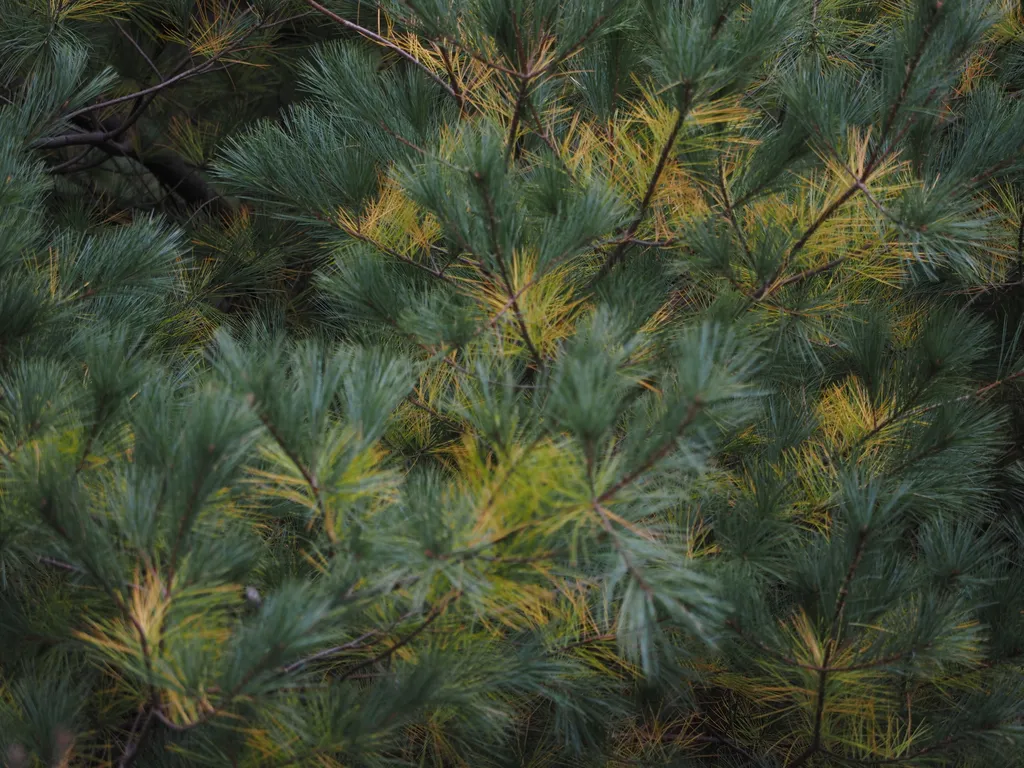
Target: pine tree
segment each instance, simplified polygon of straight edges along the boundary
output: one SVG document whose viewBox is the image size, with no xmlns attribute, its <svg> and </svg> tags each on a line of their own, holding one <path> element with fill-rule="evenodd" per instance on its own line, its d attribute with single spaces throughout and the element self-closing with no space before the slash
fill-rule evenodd
<svg viewBox="0 0 1024 768">
<path fill-rule="evenodd" d="M 398 1 L 0 0 L 0 753 L 6 766 L 827 766 L 1024 765 L 1023 453 L 1024 15 L 1017 4 L 992 0 L 757 0 L 406 0 Z"/>
</svg>

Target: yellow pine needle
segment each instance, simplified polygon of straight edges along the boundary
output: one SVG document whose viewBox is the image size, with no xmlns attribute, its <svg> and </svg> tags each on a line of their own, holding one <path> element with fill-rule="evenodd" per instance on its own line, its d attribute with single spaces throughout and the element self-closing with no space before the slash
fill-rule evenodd
<svg viewBox="0 0 1024 768">
<path fill-rule="evenodd" d="M 112 18 L 122 18 L 135 4 L 134 0 L 46 0 L 48 16 L 51 20 L 58 23 L 77 22 L 96 22 Z"/>
<path fill-rule="evenodd" d="M 339 207 L 335 214 L 335 222 L 340 228 L 354 236 L 382 246 L 411 259 L 417 252 L 427 252 L 440 235 L 440 226 L 434 217 L 411 201 L 394 181 L 386 180 L 378 196 L 367 205 L 358 217 Z"/>
</svg>

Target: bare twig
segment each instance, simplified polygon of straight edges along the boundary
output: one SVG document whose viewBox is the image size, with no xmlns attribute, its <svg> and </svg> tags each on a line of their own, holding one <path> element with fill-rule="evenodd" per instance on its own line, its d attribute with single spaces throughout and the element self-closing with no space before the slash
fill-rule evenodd
<svg viewBox="0 0 1024 768">
<path fill-rule="evenodd" d="M 157 66 L 146 52 L 142 48 L 136 40 L 127 32 L 119 21 L 115 20 L 114 23 L 117 30 L 134 48 L 142 57 L 159 80 L 163 80 L 164 77 Z"/>
</svg>

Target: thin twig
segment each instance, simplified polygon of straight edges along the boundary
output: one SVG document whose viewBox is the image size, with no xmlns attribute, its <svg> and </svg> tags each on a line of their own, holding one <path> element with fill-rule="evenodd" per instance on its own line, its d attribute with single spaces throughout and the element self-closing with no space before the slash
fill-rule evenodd
<svg viewBox="0 0 1024 768">
<path fill-rule="evenodd" d="M 118 762 L 118 768 L 127 768 L 134 762 L 143 743 L 151 728 L 154 714 L 156 708 L 152 706 L 147 708 L 144 718 L 142 711 L 139 712 L 130 734 L 128 742 Z"/>
<path fill-rule="evenodd" d="M 462 590 L 455 592 L 432 607 L 424 621 L 413 631 L 396 642 L 389 648 L 377 655 L 354 666 L 339 678 L 339 683 L 349 678 L 355 673 L 389 658 L 398 650 L 407 645 L 430 626 L 445 610 L 453 601 L 459 598 Z"/>
<path fill-rule="evenodd" d="M 157 66 L 146 52 L 142 48 L 136 40 L 127 32 L 119 21 L 115 20 L 114 23 L 117 30 L 134 48 L 142 57 L 159 79 L 163 81 L 164 77 Z"/>
<path fill-rule="evenodd" d="M 582 35 L 553 60 L 538 70 L 529 72 L 531 78 L 545 75 L 564 61 L 579 52 L 588 39 L 608 20 L 623 0 L 614 0 L 611 7 L 604 13 L 598 16 L 588 29 L 584 31 Z"/>
<path fill-rule="evenodd" d="M 432 80 L 461 105 L 461 98 L 454 89 L 417 58 L 393 42 L 368 29 L 348 20 L 313 0 L 306 0 L 309 6 L 333 21 L 355 32 L 377 44 L 392 51 L 421 70 Z"/>
<path fill-rule="evenodd" d="M 679 437 L 695 420 L 703 404 L 701 398 L 695 398 L 690 404 L 682 422 L 672 435 L 639 466 L 634 470 L 628 473 L 605 491 L 596 499 L 596 503 L 601 504 L 605 503 L 621 490 L 633 482 L 638 477 L 649 470 L 669 453 Z"/>
<path fill-rule="evenodd" d="M 721 156 L 718 159 L 718 176 L 719 186 L 722 196 L 725 218 L 735 232 L 742 248 L 750 261 L 750 263 L 754 263 L 754 258 L 744 233 L 735 215 L 735 211 L 731 203 L 725 176 L 724 165 Z"/>
<path fill-rule="evenodd" d="M 300 473 L 313 494 L 318 513 L 324 518 L 324 525 L 329 540 L 335 544 L 336 536 L 331 521 L 327 519 L 327 511 L 323 500 L 321 486 L 314 473 L 286 443 L 276 426 L 263 411 L 257 408 L 257 415 L 273 439 Z M 249 398 L 251 407 L 256 405 L 255 395 L 250 394 Z"/>
<path fill-rule="evenodd" d="M 822 657 L 822 668 L 819 672 L 812 739 L 807 747 L 787 768 L 798 768 L 803 765 L 820 750 L 827 692 L 827 683 L 830 672 L 829 664 L 833 654 L 839 645 L 842 628 L 842 621 L 851 584 L 862 561 L 868 539 L 869 529 L 865 526 L 859 530 L 854 554 L 837 597 L 829 638 Z"/>
<path fill-rule="evenodd" d="M 684 87 L 683 103 L 679 108 L 676 119 L 662 148 L 643 197 L 636 214 L 624 232 L 615 249 L 606 260 L 599 274 L 600 277 L 605 274 L 618 263 L 625 249 L 635 234 L 646 216 L 661 176 L 665 168 L 679 132 L 684 124 L 689 108 L 692 92 L 691 86 L 687 83 Z"/>
<path fill-rule="evenodd" d="M 765 298 L 779 288 L 776 282 L 798 253 L 803 249 L 820 227 L 834 215 L 836 211 L 852 197 L 860 188 L 857 182 L 853 182 L 848 188 L 823 210 L 790 249 L 772 274 L 751 297 L 751 301 L 756 302 Z"/>
<path fill-rule="evenodd" d="M 502 280 L 509 296 L 512 310 L 517 321 L 524 342 L 537 365 L 538 369 L 543 369 L 544 363 L 539 351 L 535 345 L 531 337 L 516 296 L 516 292 L 505 264 L 504 256 L 499 240 L 498 224 L 492 198 L 484 185 L 484 181 L 478 172 L 471 175 L 477 184 L 485 204 L 488 222 L 494 253 Z"/>
<path fill-rule="evenodd" d="M 435 46 L 440 53 L 444 65 L 450 81 L 452 92 L 458 103 L 461 116 L 465 109 L 465 99 L 460 82 L 454 70 L 454 66 L 450 55 L 446 46 L 435 42 Z"/>
<path fill-rule="evenodd" d="M 847 257 L 843 256 L 832 260 L 824 264 L 804 270 L 780 281 L 776 284 L 772 292 L 773 293 L 787 286 L 800 282 L 831 270 L 845 262 Z"/>
<path fill-rule="evenodd" d="M 937 0 L 933 6 L 934 14 L 925 26 L 919 43 L 910 61 L 905 67 L 905 76 L 898 94 L 891 107 L 883 126 L 883 131 L 878 144 L 867 160 L 865 176 L 873 169 L 878 158 L 878 152 L 884 152 L 884 143 L 892 129 L 893 123 L 898 112 L 908 94 L 910 84 L 923 55 L 924 50 L 934 29 L 936 19 L 942 8 L 943 4 L 942 0 Z"/>
<path fill-rule="evenodd" d="M 364 234 L 359 230 L 338 222 L 339 228 L 351 237 L 374 247 L 391 257 L 425 272 L 433 277 L 449 283 L 454 282 L 442 272 L 431 268 L 412 259 Z"/>
</svg>

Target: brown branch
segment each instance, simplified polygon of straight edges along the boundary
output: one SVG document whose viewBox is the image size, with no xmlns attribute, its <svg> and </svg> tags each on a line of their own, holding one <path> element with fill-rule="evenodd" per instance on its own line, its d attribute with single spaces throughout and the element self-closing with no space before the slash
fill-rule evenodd
<svg viewBox="0 0 1024 768">
<path fill-rule="evenodd" d="M 790 285 L 801 282 L 805 280 L 829 271 L 846 261 L 847 257 L 839 257 L 824 264 L 804 270 L 778 282 L 772 291 L 772 293 Z"/>
<path fill-rule="evenodd" d="M 427 413 L 457 431 L 462 431 L 464 425 L 457 421 L 441 413 L 422 400 L 413 395 L 410 395 L 405 398 L 414 407 Z"/>
<path fill-rule="evenodd" d="M 858 191 L 868 192 L 866 183 L 877 164 L 890 151 L 883 148 L 892 129 L 896 114 L 906 98 L 913 75 L 917 68 L 934 27 L 934 16 L 926 26 L 914 55 L 907 66 L 905 77 L 898 95 L 891 107 L 883 126 L 883 130 L 878 144 L 868 157 L 861 175 L 854 175 L 855 179 L 851 186 L 822 211 L 811 225 L 796 242 L 773 273 L 751 297 L 754 302 L 759 301 L 772 293 L 780 286 L 775 283 L 794 258 L 821 226 L 846 202 Z M 878 202 L 871 198 L 873 204 L 892 220 L 896 221 Z M 939 0 L 935 6 L 936 15 L 940 11 L 943 3 Z M 898 141 L 905 131 L 896 136 Z"/>
<path fill-rule="evenodd" d="M 178 733 L 184 733 L 193 730 L 206 722 L 209 715 L 205 713 L 194 721 L 183 725 L 175 723 L 166 716 L 159 707 L 154 707 L 152 711 L 154 716 L 158 720 L 166 727 L 172 731 Z"/>
<path fill-rule="evenodd" d="M 589 28 L 571 45 L 561 54 L 540 69 L 529 73 L 530 78 L 544 75 L 578 52 L 586 42 L 605 22 L 617 9 L 623 0 L 614 0 L 610 9 L 598 16 Z"/>
<path fill-rule="evenodd" d="M 389 630 L 372 630 L 346 643 L 322 650 L 312 654 L 284 667 L 285 673 L 290 673 L 309 663 L 335 655 L 343 651 L 363 647 L 366 640 L 383 633 Z M 398 618 L 391 626 L 391 628 L 411 617 L 414 613 L 410 612 Z"/>
<path fill-rule="evenodd" d="M 592 507 L 598 516 L 603 528 L 610 538 L 613 546 L 621 558 L 627 570 L 647 597 L 652 600 L 655 596 L 655 590 L 646 580 L 641 570 L 634 564 L 628 551 L 621 541 L 606 511 L 600 503 L 594 503 Z"/>
<path fill-rule="evenodd" d="M 66 172 L 78 165 L 96 148 L 90 145 L 73 157 L 52 167 L 47 169 L 47 172 L 51 174 L 57 174 Z M 104 156 L 101 161 L 105 163 L 108 157 Z"/>
<path fill-rule="evenodd" d="M 743 249 L 748 258 L 753 264 L 754 258 L 744 233 L 735 215 L 734 209 L 731 203 L 725 176 L 724 166 L 720 155 L 718 159 L 718 180 L 723 202 L 725 218 L 734 230 Z"/>
<path fill-rule="evenodd" d="M 1024 376 L 1024 369 L 995 381 L 986 384 L 966 394 L 944 401 L 924 406 L 906 406 L 880 422 L 856 442 L 853 447 L 859 446 L 885 429 L 910 417 L 924 414 L 945 406 L 983 396 L 995 389 L 1006 384 L 1014 381 Z"/>
<path fill-rule="evenodd" d="M 465 109 L 465 99 L 460 82 L 455 72 L 451 57 L 446 46 L 438 43 L 434 43 L 440 54 L 444 65 L 449 78 L 453 94 L 457 101 L 461 116 Z"/>
<path fill-rule="evenodd" d="M 475 51 L 464 46 L 460 41 L 455 38 L 447 37 L 442 37 L 433 41 L 436 43 L 442 42 L 447 43 L 460 50 L 471 58 L 483 64 L 489 68 L 507 75 L 518 78 L 523 74 L 514 69 L 510 68 L 498 63 Z"/>
<path fill-rule="evenodd" d="M 571 182 L 575 182 L 576 178 L 575 174 L 564 157 L 560 153 L 558 148 L 545 127 L 542 119 L 528 94 L 526 98 L 526 106 L 536 126 L 536 134 L 550 151 L 555 159 L 559 162 Z"/>
<path fill-rule="evenodd" d="M 169 591 L 172 587 L 176 573 L 177 565 L 180 549 L 189 526 L 189 522 L 195 513 L 202 482 L 205 476 L 201 471 L 195 476 L 185 509 L 181 516 L 176 534 L 169 558 L 166 589 L 168 590 L 167 599 L 170 599 Z M 168 615 L 169 611 L 165 616 L 165 622 Z"/>
<path fill-rule="evenodd" d="M 163 80 L 164 76 L 149 55 L 145 52 L 137 41 L 127 32 L 119 21 L 115 19 L 114 23 L 117 30 L 121 36 L 125 38 L 140 55 L 142 57 L 159 80 Z"/>
<path fill-rule="evenodd" d="M 117 764 L 118 768 L 127 768 L 134 762 L 143 743 L 150 730 L 156 708 L 150 705 L 146 710 L 145 717 L 140 709 L 129 736 L 128 742 Z"/>
<path fill-rule="evenodd" d="M 92 450 L 93 445 L 103 423 L 98 418 L 95 424 L 94 424 L 89 433 L 80 459 L 75 468 L 75 474 L 77 475 L 81 473 Z"/>
<path fill-rule="evenodd" d="M 215 54 L 205 61 L 154 85 L 127 95 L 112 98 L 74 111 L 63 117 L 67 120 L 123 103 L 137 100 L 154 95 L 179 82 L 203 74 L 214 67 L 217 62 L 225 56 L 238 50 L 240 45 L 261 27 L 257 25 L 239 40 L 238 44 L 230 46 Z"/>
<path fill-rule="evenodd" d="M 530 81 L 527 76 L 521 77 L 516 100 L 510 125 L 508 140 L 506 151 L 506 163 L 510 161 L 514 156 L 517 136 L 522 112 L 530 85 Z"/>
</svg>

